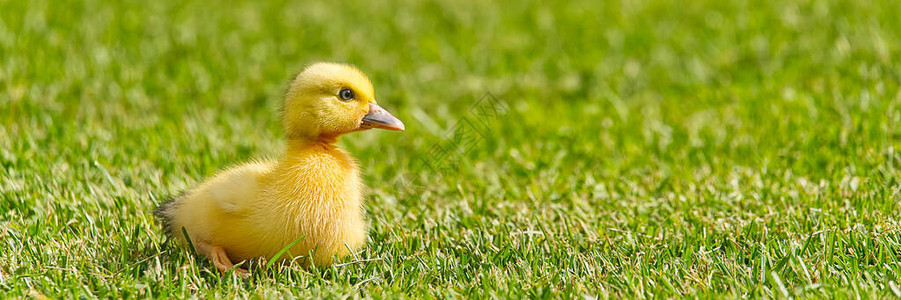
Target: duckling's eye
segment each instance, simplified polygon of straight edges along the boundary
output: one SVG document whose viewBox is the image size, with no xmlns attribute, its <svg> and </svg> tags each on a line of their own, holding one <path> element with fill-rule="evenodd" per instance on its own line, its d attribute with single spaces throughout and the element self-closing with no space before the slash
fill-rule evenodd
<svg viewBox="0 0 901 300">
<path fill-rule="evenodd" d="M 354 99 L 355 97 L 354 91 L 348 88 L 343 88 L 345 89 L 340 90 L 339 95 L 340 99 L 345 101 L 349 101 Z"/>
</svg>

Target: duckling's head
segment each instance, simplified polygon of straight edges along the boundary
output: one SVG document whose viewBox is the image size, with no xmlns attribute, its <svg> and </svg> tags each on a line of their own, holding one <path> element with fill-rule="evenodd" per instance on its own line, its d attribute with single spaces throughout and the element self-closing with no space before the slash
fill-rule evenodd
<svg viewBox="0 0 901 300">
<path fill-rule="evenodd" d="M 316 63 L 309 66 L 296 76 L 290 85 L 285 97 L 283 121 L 286 137 L 293 140 L 333 140 L 342 134 L 374 128 L 402 131 L 405 125 L 398 119 L 377 105 L 372 85 L 367 76 L 352 66 L 333 63 Z"/>
</svg>

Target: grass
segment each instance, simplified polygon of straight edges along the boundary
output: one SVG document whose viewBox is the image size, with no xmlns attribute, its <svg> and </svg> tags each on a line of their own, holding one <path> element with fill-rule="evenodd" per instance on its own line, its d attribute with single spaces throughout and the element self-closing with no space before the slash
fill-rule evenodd
<svg viewBox="0 0 901 300">
<path fill-rule="evenodd" d="M 549 6 L 541 2 L 395 1 L 385 3 L 161 1 L 29 1 L 0 1 L 0 294 L 12 296 L 164 298 L 173 297 L 435 297 L 563 298 L 776 297 L 901 298 L 901 89 L 900 1 L 605 1 L 575 1 Z M 380 103 L 406 122 L 408 130 L 402 133 L 372 131 L 345 136 L 340 143 L 360 160 L 369 193 L 365 200 L 371 226 L 367 247 L 355 257 L 331 268 L 308 270 L 288 266 L 257 272 L 245 282 L 234 276 L 220 277 L 206 260 L 168 241 L 150 213 L 157 203 L 230 165 L 259 157 L 276 157 L 283 149 L 277 112 L 287 79 L 309 62 L 318 60 L 351 62 L 372 76 Z M 492 119 L 471 109 L 488 92 L 505 108 Z M 459 131 L 455 124 L 485 124 L 476 134 Z M 458 146 L 446 156 L 440 148 Z"/>
</svg>

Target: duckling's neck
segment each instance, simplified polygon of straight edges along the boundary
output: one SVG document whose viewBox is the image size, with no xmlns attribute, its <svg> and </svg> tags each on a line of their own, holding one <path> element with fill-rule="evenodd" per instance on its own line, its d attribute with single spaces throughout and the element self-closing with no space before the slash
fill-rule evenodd
<svg viewBox="0 0 901 300">
<path fill-rule="evenodd" d="M 266 189 L 292 199 L 305 199 L 318 202 L 323 201 L 334 204 L 343 203 L 347 201 L 358 202 L 360 179 L 355 160 L 345 151 L 340 148 L 334 143 L 335 139 L 318 140 L 288 140 L 287 148 L 284 156 L 275 166 L 264 184 Z"/>
<path fill-rule="evenodd" d="M 287 139 L 287 146 L 285 156 L 288 157 L 298 154 L 306 153 L 312 150 L 323 149 L 323 150 L 334 149 L 341 149 L 336 145 L 337 141 L 337 137 L 321 137 L 317 138 L 291 139 Z"/>
<path fill-rule="evenodd" d="M 329 170 L 342 171 L 349 171 L 356 170 L 356 164 L 351 155 L 336 145 L 337 137 L 321 137 L 317 139 L 291 139 L 287 141 L 287 146 L 285 154 L 280 163 L 283 170 L 301 170 L 306 172 L 318 170 L 311 170 L 318 168 Z"/>
</svg>

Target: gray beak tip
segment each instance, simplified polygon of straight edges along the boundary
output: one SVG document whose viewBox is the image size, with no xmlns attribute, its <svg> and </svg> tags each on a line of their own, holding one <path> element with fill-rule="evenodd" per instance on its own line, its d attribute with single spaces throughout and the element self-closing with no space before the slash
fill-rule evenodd
<svg viewBox="0 0 901 300">
<path fill-rule="evenodd" d="M 396 131 L 401 131 L 405 130 L 405 125 L 398 119 L 376 104 L 374 103 L 370 103 L 370 108 L 368 113 L 363 117 L 361 125 L 362 128 L 378 128 Z"/>
</svg>

